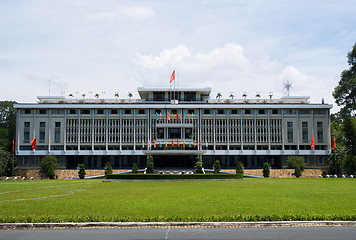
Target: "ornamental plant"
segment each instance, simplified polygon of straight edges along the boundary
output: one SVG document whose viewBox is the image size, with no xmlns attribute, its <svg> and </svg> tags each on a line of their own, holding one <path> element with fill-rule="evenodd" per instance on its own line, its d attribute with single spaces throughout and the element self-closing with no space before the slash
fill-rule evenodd
<svg viewBox="0 0 356 240">
<path fill-rule="evenodd" d="M 41 168 L 42 172 L 46 174 L 50 179 L 53 179 L 55 175 L 55 171 L 58 167 L 58 161 L 55 155 L 46 155 L 41 161 Z"/>
<path fill-rule="evenodd" d="M 269 178 L 270 174 L 269 164 L 266 162 L 265 161 L 263 168 L 263 175 L 265 178 Z"/>
<path fill-rule="evenodd" d="M 203 174 L 202 163 L 200 157 L 197 157 L 196 160 L 197 160 L 195 165 L 194 168 L 196 173 L 199 174 Z"/>
<path fill-rule="evenodd" d="M 138 173 L 138 167 L 136 163 L 133 163 L 132 172 L 132 173 L 136 173 L 134 174 Z"/>
<path fill-rule="evenodd" d="M 86 175 L 85 168 L 84 164 L 80 164 L 79 170 L 78 173 L 80 179 L 84 179 L 85 175 Z"/>
<path fill-rule="evenodd" d="M 218 174 L 219 172 L 220 174 L 221 168 L 219 160 L 216 160 L 213 167 L 214 167 L 214 173 Z"/>
<path fill-rule="evenodd" d="M 110 163 L 111 162 L 107 162 L 105 168 L 105 174 L 106 176 L 112 174 L 113 170 L 112 172 L 112 167 Z"/>
<path fill-rule="evenodd" d="M 302 172 L 299 166 L 297 165 L 295 168 L 295 174 L 296 178 L 299 178 L 302 174 Z"/>
<path fill-rule="evenodd" d="M 151 156 L 148 158 L 147 167 L 146 173 L 153 173 L 154 171 L 154 161 L 152 156 Z"/>
<path fill-rule="evenodd" d="M 237 174 L 239 178 L 243 178 L 244 173 L 244 169 L 241 161 L 239 161 L 239 163 L 237 165 L 236 170 L 236 174 Z"/>
</svg>

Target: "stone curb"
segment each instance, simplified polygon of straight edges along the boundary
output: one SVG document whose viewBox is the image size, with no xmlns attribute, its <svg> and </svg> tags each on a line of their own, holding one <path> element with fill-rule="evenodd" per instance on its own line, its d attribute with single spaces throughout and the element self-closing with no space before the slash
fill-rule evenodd
<svg viewBox="0 0 356 240">
<path fill-rule="evenodd" d="M 91 228 L 235 228 L 258 227 L 304 227 L 327 226 L 356 226 L 356 221 L 282 221 L 276 222 L 96 222 L 74 223 L 0 223 L 0 230 L 9 230 L 32 229 L 58 229 Z"/>
</svg>

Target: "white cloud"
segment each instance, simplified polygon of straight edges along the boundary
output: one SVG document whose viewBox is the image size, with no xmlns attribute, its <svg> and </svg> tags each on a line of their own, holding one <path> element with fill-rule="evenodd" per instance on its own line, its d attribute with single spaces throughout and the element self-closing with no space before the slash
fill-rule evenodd
<svg viewBox="0 0 356 240">
<path fill-rule="evenodd" d="M 151 8 L 143 6 L 135 5 L 137 6 L 121 7 L 120 8 L 120 12 L 124 14 L 126 16 L 130 18 L 139 19 L 144 19 L 148 18 L 155 17 L 155 12 Z"/>
</svg>

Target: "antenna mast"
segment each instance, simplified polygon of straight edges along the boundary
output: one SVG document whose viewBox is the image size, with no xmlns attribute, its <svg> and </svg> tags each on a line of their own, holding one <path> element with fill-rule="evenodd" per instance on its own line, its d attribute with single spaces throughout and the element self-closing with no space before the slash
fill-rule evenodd
<svg viewBox="0 0 356 240">
<path fill-rule="evenodd" d="M 294 88 L 292 86 L 293 83 L 291 81 L 290 83 L 288 79 L 284 84 L 283 82 L 284 86 L 284 90 L 285 88 L 287 92 L 287 96 L 289 96 L 290 92 L 290 89 Z"/>
</svg>

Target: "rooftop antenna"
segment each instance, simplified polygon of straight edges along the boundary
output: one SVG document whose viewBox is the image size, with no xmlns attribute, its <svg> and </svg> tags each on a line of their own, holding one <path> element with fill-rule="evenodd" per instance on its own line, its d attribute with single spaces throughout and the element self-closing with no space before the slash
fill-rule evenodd
<svg viewBox="0 0 356 240">
<path fill-rule="evenodd" d="M 287 92 L 287 96 L 289 96 L 290 90 L 290 89 L 294 88 L 292 86 L 293 83 L 289 82 L 289 80 L 288 80 L 282 84 L 284 84 L 284 90 L 285 88 Z"/>
</svg>

